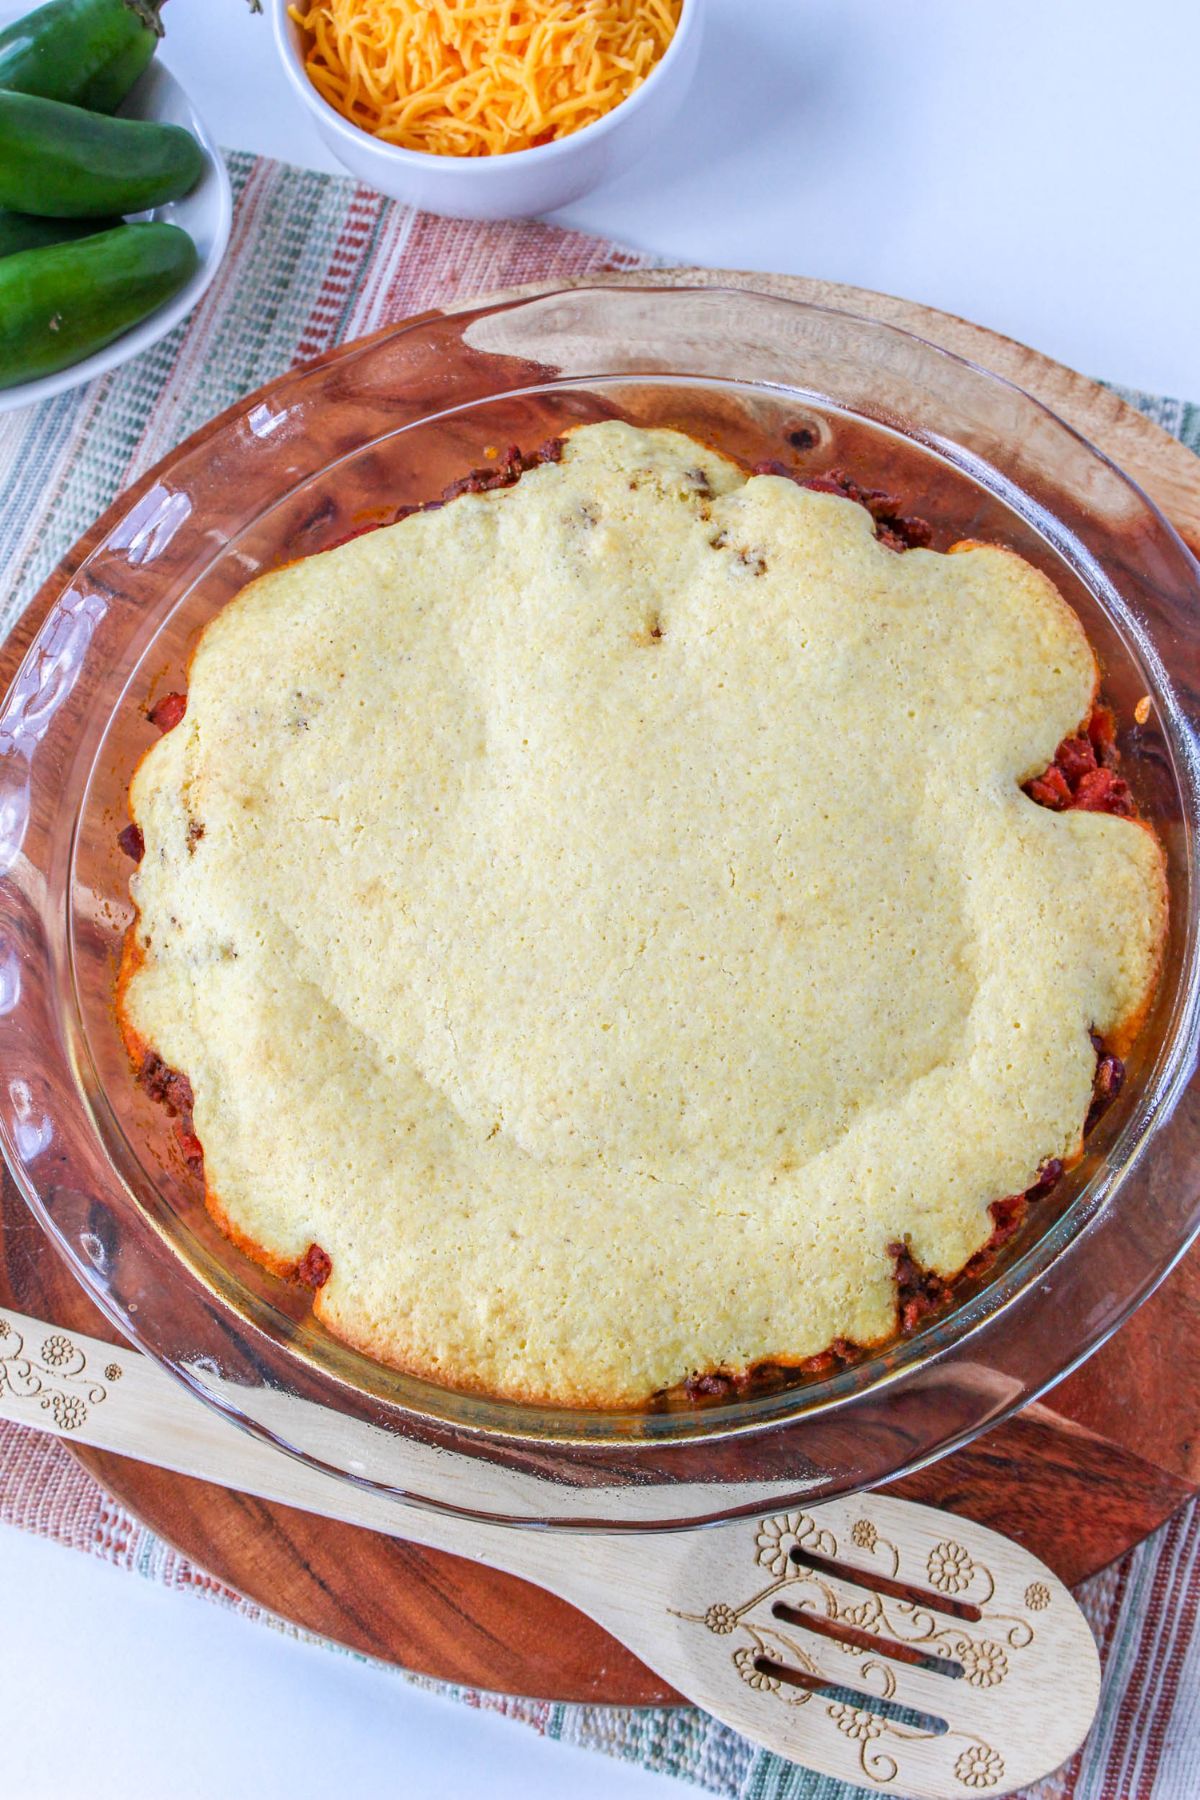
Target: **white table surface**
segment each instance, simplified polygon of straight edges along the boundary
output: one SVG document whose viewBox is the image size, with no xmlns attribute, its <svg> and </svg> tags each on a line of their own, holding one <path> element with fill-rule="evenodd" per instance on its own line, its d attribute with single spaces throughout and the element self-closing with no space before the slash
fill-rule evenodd
<svg viewBox="0 0 1200 1800">
<path fill-rule="evenodd" d="M 817 275 L 905 295 L 977 319 L 1095 375 L 1200 400 L 1200 5 L 1197 0 L 751 0 L 710 0 L 711 25 L 697 89 L 655 164 L 574 205 L 560 220 L 680 260 Z M 0 1682 L 0 1784 L 20 1800 L 113 1800 L 152 1795 L 177 1800 L 304 1800 L 331 1792 L 327 1756 L 313 1757 L 307 1734 L 315 1720 L 336 1752 L 342 1799 L 485 1794 L 492 1800 L 647 1796 L 681 1791 L 673 1781 L 537 1738 L 529 1729 L 416 1692 L 385 1672 L 295 1641 L 12 1529 L 0 1532 L 5 1680 Z M 320 168 L 335 166 L 284 87 L 264 20 L 249 18 L 244 0 L 170 0 L 166 54 L 221 142 Z"/>
<path fill-rule="evenodd" d="M 709 26 L 699 79 L 655 166 L 637 170 L 556 216 L 561 221 L 687 262 L 809 274 L 899 294 L 975 319 L 1096 376 L 1200 400 L 1200 0 L 708 0 Z M 249 16 L 246 0 L 170 0 L 165 54 L 220 141 L 323 169 L 336 167 L 273 60 L 266 21 Z"/>
</svg>

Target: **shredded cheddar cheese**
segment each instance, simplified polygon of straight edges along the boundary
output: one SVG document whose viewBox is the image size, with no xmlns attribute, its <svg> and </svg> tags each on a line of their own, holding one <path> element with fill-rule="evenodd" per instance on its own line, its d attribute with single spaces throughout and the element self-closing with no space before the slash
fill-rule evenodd
<svg viewBox="0 0 1200 1800">
<path fill-rule="evenodd" d="M 290 15 L 307 34 L 306 70 L 317 91 L 348 120 L 388 142 L 410 149 L 452 156 L 482 156 L 522 150 L 561 138 L 601 118 L 628 97 L 648 75 L 668 47 L 678 23 L 683 0 L 314 0 L 290 7 Z"/>
</svg>

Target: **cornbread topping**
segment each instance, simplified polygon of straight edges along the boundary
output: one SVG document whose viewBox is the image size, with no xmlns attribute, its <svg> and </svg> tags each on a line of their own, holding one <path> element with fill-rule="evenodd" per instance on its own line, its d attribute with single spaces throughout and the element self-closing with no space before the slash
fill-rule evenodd
<svg viewBox="0 0 1200 1800">
<path fill-rule="evenodd" d="M 882 542 L 865 504 L 736 466 L 684 435 L 608 422 L 573 432 L 558 460 L 259 578 L 208 625 L 192 661 L 185 711 L 137 770 L 130 805 L 144 844 L 119 1004 L 130 1049 L 188 1077 L 186 1132 L 201 1144 L 209 1205 L 237 1242 L 279 1272 L 303 1272 L 325 1325 L 371 1355 L 442 1382 L 518 1398 L 614 1407 L 693 1380 L 875 1343 L 897 1330 L 897 1280 L 948 1282 L 1016 1216 L 993 1210 L 1078 1154 L 1098 1064 L 1093 1031 L 1116 1058 L 1135 1034 L 1154 984 L 1167 905 L 1160 845 L 1138 820 L 1027 795 L 1093 712 L 1097 665 L 1077 619 L 1044 576 L 1006 549 L 966 543 L 949 555 Z"/>
</svg>

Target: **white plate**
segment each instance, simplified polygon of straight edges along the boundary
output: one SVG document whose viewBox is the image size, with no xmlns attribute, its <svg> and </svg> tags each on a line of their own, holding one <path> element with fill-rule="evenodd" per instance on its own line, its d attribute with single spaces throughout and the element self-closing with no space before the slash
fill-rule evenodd
<svg viewBox="0 0 1200 1800">
<path fill-rule="evenodd" d="M 138 81 L 120 109 L 121 115 L 183 126 L 197 139 L 204 154 L 204 169 L 198 184 L 183 199 L 136 216 L 173 223 L 188 231 L 196 246 L 200 264 L 188 282 L 171 300 L 95 354 L 52 375 L 0 390 L 0 412 L 45 400 L 91 380 L 127 362 L 158 341 L 192 310 L 212 281 L 226 249 L 231 229 L 232 197 L 228 174 L 218 149 L 181 85 L 156 58 Z"/>
</svg>

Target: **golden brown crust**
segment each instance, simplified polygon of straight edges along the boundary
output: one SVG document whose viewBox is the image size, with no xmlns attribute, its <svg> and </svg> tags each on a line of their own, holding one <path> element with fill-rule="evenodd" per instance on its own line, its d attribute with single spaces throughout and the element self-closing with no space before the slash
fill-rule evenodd
<svg viewBox="0 0 1200 1800">
<path fill-rule="evenodd" d="M 340 1266 L 337 1244 L 333 1245 L 334 1282 L 319 1288 L 313 1300 L 314 1313 L 340 1338 L 378 1360 L 417 1376 L 469 1392 L 504 1395 L 513 1399 L 542 1404 L 564 1404 L 564 1388 L 513 1365 L 506 1368 L 503 1377 L 475 1371 L 468 1358 L 452 1350 L 449 1355 L 423 1355 L 417 1342 L 405 1344 L 393 1334 L 381 1333 L 373 1317 L 360 1327 L 339 1290 L 336 1274 Z M 286 1255 L 232 1217 L 206 1165 L 205 1172 L 206 1205 L 217 1224 L 241 1250 L 273 1274 L 294 1277 L 309 1251 L 302 1248 Z M 146 1055 L 151 1046 L 130 1018 L 129 989 L 146 964 L 137 936 L 140 921 L 136 919 L 124 952 L 118 981 L 117 1008 L 122 1030 L 135 1062 Z M 628 1402 L 603 1376 L 591 1384 L 586 1366 L 573 1371 L 565 1403 L 579 1406 L 610 1407 Z M 1119 1055 L 1132 1042 L 1152 999 L 1152 984 L 1147 983 L 1137 1002 L 1113 1021 L 1105 1020 L 1105 1041 Z M 828 1351 L 792 1356 L 776 1351 L 750 1366 L 784 1372 L 818 1373 Z M 656 612 L 653 620 L 628 635 L 638 655 L 658 656 L 663 642 L 671 643 L 672 623 L 664 628 Z M 1066 635 L 1082 633 L 1075 616 L 1043 577 L 1036 577 L 1071 623 Z M 858 1344 L 865 1351 L 886 1342 L 888 1334 L 858 1333 Z M 1081 1138 L 1060 1140 L 1060 1154 L 1065 1161 L 1078 1154 Z M 1012 551 L 1003 556 L 1015 566 L 1014 578 L 1020 580 L 1033 573 Z M 984 549 L 999 563 L 994 548 L 963 542 L 954 546 L 956 553 Z M 790 1175 L 798 1165 L 786 1152 L 777 1161 L 779 1171 Z M 715 1362 L 698 1373 L 715 1378 L 729 1372 Z M 1151 839 L 1159 849 L 1158 874 L 1161 898 L 1166 894 L 1160 849 L 1151 832 Z M 970 1266 L 974 1253 L 967 1244 L 959 1256 L 958 1267 Z M 1095 697 L 1097 674 L 1089 646 L 1085 653 L 1091 660 L 1091 699 Z M 833 1341 L 851 1354 L 856 1345 L 836 1335 Z M 752 561 L 766 569 L 766 560 L 755 553 Z M 1156 956 L 1161 960 L 1161 935 Z M 195 665 L 195 650 L 188 670 Z"/>
</svg>

